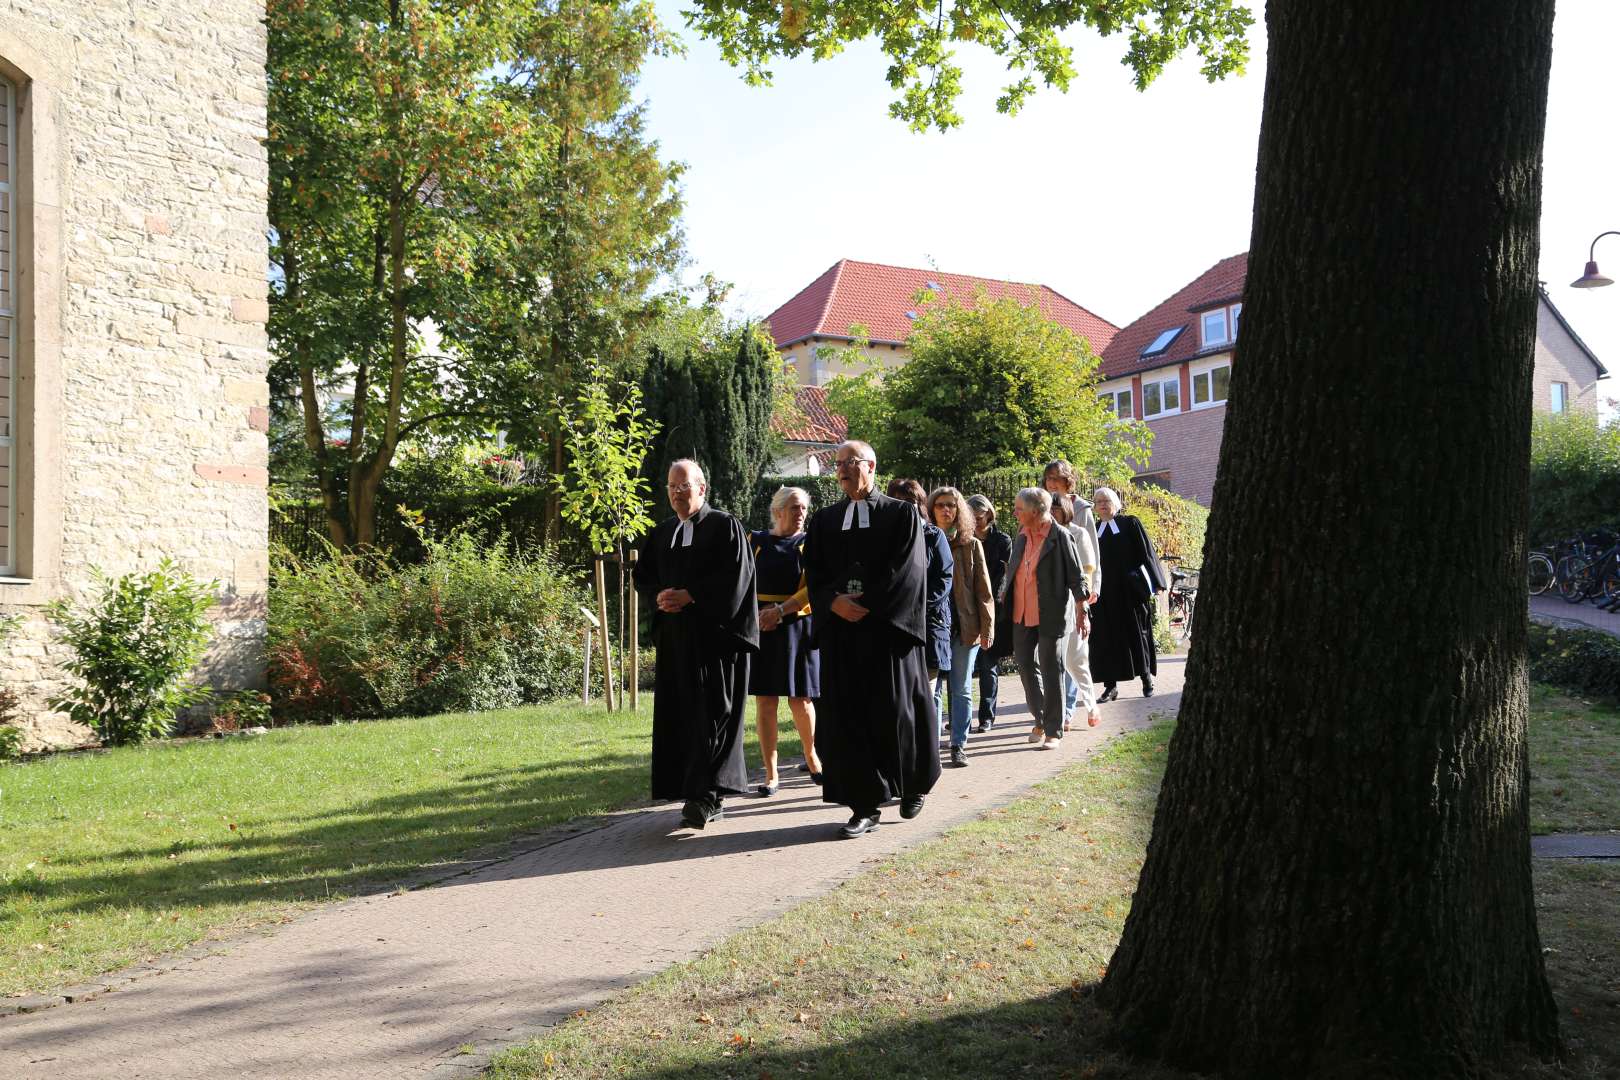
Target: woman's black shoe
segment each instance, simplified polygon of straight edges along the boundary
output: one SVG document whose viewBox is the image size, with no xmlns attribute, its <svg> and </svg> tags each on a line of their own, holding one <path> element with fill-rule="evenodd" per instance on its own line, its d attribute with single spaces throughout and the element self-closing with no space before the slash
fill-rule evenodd
<svg viewBox="0 0 1620 1080">
<path fill-rule="evenodd" d="M 819 786 L 823 784 L 823 773 L 819 772 L 810 772 L 809 776 L 812 783 Z"/>
<path fill-rule="evenodd" d="M 775 795 L 779 789 L 779 781 L 775 781 L 764 784 L 758 785 L 756 789 L 760 797 L 770 797 Z"/>
<path fill-rule="evenodd" d="M 1102 693 L 1098 696 L 1097 701 L 1101 703 L 1112 701 L 1118 698 L 1118 690 L 1116 685 L 1112 684 L 1106 684 Z"/>
</svg>

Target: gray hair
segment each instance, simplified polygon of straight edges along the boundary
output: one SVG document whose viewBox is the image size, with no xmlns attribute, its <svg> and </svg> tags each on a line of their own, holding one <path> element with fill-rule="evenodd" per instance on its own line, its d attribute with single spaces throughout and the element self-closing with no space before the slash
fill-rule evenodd
<svg viewBox="0 0 1620 1080">
<path fill-rule="evenodd" d="M 991 500 L 985 494 L 975 494 L 968 499 L 968 505 L 978 519 L 992 524 L 996 519 L 996 510 Z"/>
<path fill-rule="evenodd" d="M 781 486 L 773 495 L 770 502 L 770 510 L 773 515 L 783 509 L 794 496 L 801 496 L 807 508 L 813 503 L 810 494 L 804 489 L 799 487 Z"/>
<path fill-rule="evenodd" d="M 668 471 L 672 472 L 679 468 L 685 467 L 695 474 L 696 481 L 701 482 L 707 487 L 706 475 L 702 467 L 696 460 L 689 458 L 681 458 L 672 462 Z"/>
<path fill-rule="evenodd" d="M 861 440 L 850 439 L 843 442 L 836 448 L 835 455 L 846 447 L 853 449 L 858 459 L 876 463 L 876 457 L 875 452 L 869 443 Z"/>
<path fill-rule="evenodd" d="M 1103 486 L 1096 489 L 1093 498 L 1093 502 L 1108 499 L 1116 513 L 1122 511 L 1124 507 L 1123 501 L 1115 490 L 1110 487 Z"/>
<path fill-rule="evenodd" d="M 1050 514 L 1052 502 L 1050 494 L 1042 488 L 1036 487 L 1025 487 L 1018 492 L 1017 499 L 1027 509 L 1035 510 L 1043 517 Z"/>
</svg>

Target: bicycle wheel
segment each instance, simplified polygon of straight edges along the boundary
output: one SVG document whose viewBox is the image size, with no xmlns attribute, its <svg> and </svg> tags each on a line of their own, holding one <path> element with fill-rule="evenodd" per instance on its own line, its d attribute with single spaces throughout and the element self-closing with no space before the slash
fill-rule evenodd
<svg viewBox="0 0 1620 1080">
<path fill-rule="evenodd" d="M 1605 601 L 1613 602 L 1620 599 L 1620 562 L 1611 559 L 1601 575 L 1600 590 Z"/>
<path fill-rule="evenodd" d="M 1196 598 L 1196 593 L 1188 593 L 1185 597 L 1184 615 L 1181 630 L 1181 637 L 1184 642 L 1190 639 Z"/>
<path fill-rule="evenodd" d="M 1556 574 L 1559 591 L 1565 601 L 1573 604 L 1582 602 L 1592 591 L 1593 583 L 1593 567 L 1590 560 L 1582 556 L 1568 556 L 1558 564 Z"/>
<path fill-rule="evenodd" d="M 1528 595 L 1538 595 L 1545 592 L 1555 581 L 1555 571 L 1552 561 L 1544 552 L 1531 552 L 1528 559 Z"/>
</svg>

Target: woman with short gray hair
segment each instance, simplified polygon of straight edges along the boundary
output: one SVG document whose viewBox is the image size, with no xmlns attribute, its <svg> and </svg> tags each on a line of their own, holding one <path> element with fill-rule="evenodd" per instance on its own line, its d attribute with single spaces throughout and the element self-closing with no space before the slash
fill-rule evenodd
<svg viewBox="0 0 1620 1080">
<path fill-rule="evenodd" d="M 779 788 L 778 755 L 778 714 L 780 698 L 787 697 L 794 724 L 798 731 L 812 781 L 821 783 L 821 765 L 814 746 L 814 699 L 820 695 L 819 656 L 810 639 L 809 596 L 803 566 L 805 530 L 811 503 L 810 493 L 799 487 L 779 487 L 770 503 L 773 528 L 752 533 L 750 538 L 755 560 L 760 637 L 759 650 L 751 668 L 749 690 L 756 700 L 756 726 L 765 769 L 765 782 L 755 789 L 764 798 L 775 794 Z"/>
<path fill-rule="evenodd" d="M 1063 736 L 1062 643 L 1076 625 L 1089 588 L 1069 532 L 1055 523 L 1050 513 L 1051 497 L 1043 489 L 1030 487 L 1019 491 L 1014 510 L 1022 527 L 1012 550 L 1002 590 L 1002 611 L 1012 630 L 1014 653 L 1027 700 L 1036 723 L 1028 738 L 1045 750 L 1059 750 Z"/>
</svg>

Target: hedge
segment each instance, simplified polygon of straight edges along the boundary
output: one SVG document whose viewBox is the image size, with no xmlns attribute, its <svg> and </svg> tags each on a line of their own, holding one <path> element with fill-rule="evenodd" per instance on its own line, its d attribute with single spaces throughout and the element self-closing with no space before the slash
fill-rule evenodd
<svg viewBox="0 0 1620 1080">
<path fill-rule="evenodd" d="M 1598 630 L 1582 630 L 1531 623 L 1529 639 L 1529 672 L 1533 680 L 1547 683 L 1573 693 L 1620 700 L 1620 639 Z"/>
</svg>

